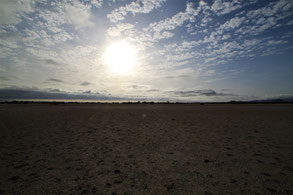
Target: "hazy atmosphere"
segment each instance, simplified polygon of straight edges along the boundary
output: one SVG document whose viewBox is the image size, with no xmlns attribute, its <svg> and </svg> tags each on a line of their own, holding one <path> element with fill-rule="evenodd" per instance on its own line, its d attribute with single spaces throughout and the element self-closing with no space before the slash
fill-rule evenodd
<svg viewBox="0 0 293 195">
<path fill-rule="evenodd" d="M 293 0 L 241 0 L 227 1 L 221 0 L 207 1 L 159 0 L 62 0 L 0 0 L 0 99 L 55 99 L 130 100 L 185 101 L 215 101 L 248 100 L 285 97 L 293 96 Z"/>
</svg>

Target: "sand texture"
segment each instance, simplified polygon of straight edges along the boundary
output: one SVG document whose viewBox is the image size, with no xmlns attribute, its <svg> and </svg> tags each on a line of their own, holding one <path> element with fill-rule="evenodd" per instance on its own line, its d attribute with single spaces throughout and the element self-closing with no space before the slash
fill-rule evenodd
<svg viewBox="0 0 293 195">
<path fill-rule="evenodd" d="M 1 104 L 0 109 L 0 194 L 157 194 L 293 194 L 293 104 L 265 105 L 122 105 L 51 105 L 45 104 L 7 105 Z"/>
</svg>

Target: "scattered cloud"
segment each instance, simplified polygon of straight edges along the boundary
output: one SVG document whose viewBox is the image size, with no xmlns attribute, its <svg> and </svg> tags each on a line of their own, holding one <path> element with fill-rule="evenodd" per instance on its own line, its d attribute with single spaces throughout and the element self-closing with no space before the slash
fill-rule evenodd
<svg viewBox="0 0 293 195">
<path fill-rule="evenodd" d="M 228 93 L 216 92 L 215 90 L 209 89 L 203 89 L 201 90 L 197 90 L 181 91 L 174 91 L 170 92 L 172 93 L 179 96 L 184 97 L 201 96 L 237 96 L 236 94 Z"/>
<path fill-rule="evenodd" d="M 6 81 L 11 80 L 6 76 L 0 76 L 0 80 L 2 80 Z"/>
<path fill-rule="evenodd" d="M 184 79 L 190 77 L 190 75 L 180 75 L 176 76 L 165 76 L 166 79 Z"/>
<path fill-rule="evenodd" d="M 17 24 L 20 22 L 21 22 L 21 17 L 25 15 L 25 14 L 33 11 L 33 7 L 34 1 L 28 0 L 1 0 L 0 7 L 0 25 Z"/>
<path fill-rule="evenodd" d="M 45 64 L 52 65 L 61 65 L 62 63 L 55 61 L 57 60 L 49 59 L 45 59 L 44 62 Z"/>
<path fill-rule="evenodd" d="M 79 85 L 84 86 L 88 86 L 93 84 L 89 82 L 88 82 L 83 82 Z"/>
<path fill-rule="evenodd" d="M 76 28 L 81 28 L 94 25 L 93 24 L 93 22 L 91 20 L 92 17 L 90 9 L 91 9 L 91 6 L 82 4 L 78 1 L 72 1 L 72 4 L 63 4 L 63 10 L 65 10 L 66 17 L 69 23 L 73 24 Z"/>
<path fill-rule="evenodd" d="M 184 1 L 150 0 L 136 0 L 132 1 L 116 0 L 69 0 L 55 1 L 39 0 L 35 1 L 27 0 L 2 0 L 0 6 L 0 66 L 2 86 L 13 84 L 18 85 L 25 83 L 28 87 L 39 81 L 39 87 L 50 92 L 59 92 L 49 88 L 56 85 L 65 89 L 73 88 L 80 89 L 82 94 L 93 94 L 94 87 L 116 95 L 123 94 L 133 97 L 139 92 L 146 98 L 164 96 L 163 99 L 173 95 L 179 98 L 198 97 L 227 97 L 232 94 L 210 90 L 203 91 L 194 89 L 213 88 L 212 83 L 226 77 L 230 79 L 245 72 L 250 72 L 249 65 L 240 67 L 241 63 L 247 64 L 253 59 L 268 56 L 277 56 L 285 53 L 289 53 L 292 49 L 293 34 L 290 30 L 292 26 L 293 4 L 291 0 L 266 1 L 248 0 L 216 0 L 212 2 L 200 1 Z M 116 41 L 123 39 L 134 45 L 137 50 L 137 64 L 135 74 L 124 76 L 113 76 L 103 61 L 102 57 L 106 47 Z M 10 79 L 8 75 L 16 75 L 16 79 Z M 259 69 L 267 70 L 264 63 Z M 43 83 L 44 78 L 50 78 Z M 99 82 L 99 86 L 94 85 Z M 165 91 L 175 91 L 170 93 Z"/>
<path fill-rule="evenodd" d="M 174 36 L 174 34 L 168 31 L 174 30 L 177 27 L 181 26 L 187 21 L 193 22 L 195 20 L 195 16 L 199 13 L 198 12 L 195 8 L 194 10 L 194 4 L 190 2 L 186 2 L 186 10 L 183 12 L 179 12 L 170 18 L 167 18 L 158 22 L 151 23 L 148 27 L 143 29 L 145 33 L 145 38 L 150 41 L 157 41 L 157 40 L 169 38 Z"/>
<path fill-rule="evenodd" d="M 162 4 L 166 2 L 166 0 L 137 0 L 132 2 L 129 4 L 124 5 L 126 6 L 122 6 L 114 10 L 109 14 L 107 16 L 110 20 L 111 22 L 115 23 L 119 21 L 124 20 L 126 16 L 129 12 L 133 14 L 134 15 L 138 13 L 143 13 L 145 14 L 150 12 L 154 9 L 156 9 L 162 6 Z"/>
<path fill-rule="evenodd" d="M 47 80 L 51 82 L 63 83 L 65 82 L 59 79 L 51 78 Z"/>
<path fill-rule="evenodd" d="M 245 17 L 237 17 L 233 18 L 226 22 L 222 25 L 221 26 L 220 28 L 224 30 L 224 31 L 227 30 L 231 30 L 236 28 L 240 26 L 246 19 Z"/>
<path fill-rule="evenodd" d="M 91 5 L 97 8 L 101 8 L 104 2 L 103 1 L 105 0 L 83 0 L 90 3 L 93 4 Z"/>
<path fill-rule="evenodd" d="M 141 85 L 140 85 L 131 85 L 128 87 L 135 89 L 144 89 L 148 87 Z"/>
<path fill-rule="evenodd" d="M 133 28 L 134 30 L 134 26 L 133 24 L 125 23 L 117 23 L 117 25 L 113 27 L 110 27 L 107 31 L 107 35 L 109 35 L 111 37 L 117 37 L 122 35 L 122 32 L 126 33 L 124 34 L 128 34 L 130 33 Z"/>
<path fill-rule="evenodd" d="M 71 100 L 118 100 L 122 98 L 116 97 L 108 96 L 97 93 L 91 93 L 90 91 L 76 92 L 68 92 L 57 89 L 49 88 L 43 90 L 36 88 L 17 88 L 13 87 L 15 88 L 4 88 L 0 89 L 0 99 L 4 100 L 19 99 L 53 99 L 66 100 L 64 99 Z"/>
<path fill-rule="evenodd" d="M 241 3 L 243 3 L 239 0 L 230 1 L 220 0 L 215 0 L 211 7 L 212 12 L 213 11 L 219 15 L 227 14 L 233 11 L 242 7 Z"/>
</svg>

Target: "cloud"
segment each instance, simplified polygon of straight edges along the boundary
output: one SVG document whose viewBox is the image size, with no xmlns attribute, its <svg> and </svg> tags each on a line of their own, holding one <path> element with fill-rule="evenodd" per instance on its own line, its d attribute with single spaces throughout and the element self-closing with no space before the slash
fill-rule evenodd
<svg viewBox="0 0 293 195">
<path fill-rule="evenodd" d="M 186 25 L 187 33 L 192 34 L 194 30 L 199 36 L 194 40 L 183 40 L 181 44 L 176 44 L 176 46 L 170 49 L 166 48 L 161 52 L 168 61 L 185 61 L 185 64 L 189 64 L 195 61 L 202 65 L 214 65 L 225 64 L 239 58 L 251 58 L 257 55 L 272 55 L 280 51 L 280 47 L 273 48 L 269 46 L 275 45 L 278 46 L 289 42 L 280 37 L 271 37 L 267 36 L 259 37 L 255 37 L 266 30 L 279 27 L 285 26 L 287 23 L 278 22 L 290 16 L 293 12 L 288 11 L 293 8 L 293 4 L 287 0 L 281 0 L 277 2 L 271 2 L 261 8 L 253 10 L 239 12 L 225 21 L 216 23 L 218 16 L 211 16 L 211 13 L 207 10 L 223 10 L 227 9 L 232 10 L 240 9 L 249 4 L 253 3 L 253 1 L 244 2 L 240 1 L 227 2 L 221 1 L 216 1 L 210 8 L 204 3 L 196 9 L 201 13 L 197 15 L 196 19 L 205 18 L 213 18 L 214 22 L 209 25 L 209 28 L 195 23 L 190 23 Z M 270 14 L 272 11 L 274 15 Z M 199 30 L 205 28 L 205 30 Z"/>
<path fill-rule="evenodd" d="M 76 92 L 70 92 L 62 91 L 58 89 L 46 88 L 48 89 L 28 88 L 3 88 L 1 89 L 0 90 L 0 99 L 4 100 L 17 99 L 46 99 L 51 100 L 49 99 L 70 100 L 117 100 L 122 99 L 122 98 L 103 95 L 98 93 L 91 93 L 90 91 Z"/>
<path fill-rule="evenodd" d="M 148 92 L 160 92 L 160 90 L 155 88 L 154 89 L 150 89 L 146 91 Z"/>
<path fill-rule="evenodd" d="M 63 83 L 65 82 L 59 79 L 51 78 L 47 80 L 51 82 Z"/>
<path fill-rule="evenodd" d="M 33 10 L 32 6 L 34 1 L 28 0 L 1 0 L 0 7 L 0 25 L 6 24 L 4 25 L 11 24 L 16 24 L 20 22 L 21 20 L 22 15 L 26 13 L 32 12 Z"/>
<path fill-rule="evenodd" d="M 91 12 L 91 6 L 88 6 L 83 4 L 76 0 L 71 2 L 73 3 L 71 4 L 68 3 L 63 5 L 66 15 L 67 20 L 68 18 L 69 23 L 73 24 L 76 28 L 81 28 L 91 26 L 94 24 L 91 20 L 92 17 Z"/>
<path fill-rule="evenodd" d="M 277 1 L 271 2 L 268 5 L 258 9 L 251 10 L 246 13 L 247 17 L 250 21 L 250 25 L 246 26 L 238 31 L 243 33 L 241 34 L 249 34 L 256 35 L 261 33 L 268 29 L 279 27 L 285 24 L 278 24 L 279 22 L 280 21 L 292 16 L 293 8 L 293 2 L 289 0 L 281 0 Z"/>
<path fill-rule="evenodd" d="M 219 15 L 227 14 L 233 11 L 242 7 L 241 2 L 240 0 L 227 1 L 223 0 L 215 0 L 211 7 L 211 10 L 215 12 Z"/>
<path fill-rule="evenodd" d="M 107 35 L 112 37 L 116 37 L 121 36 L 124 31 L 125 33 L 128 34 L 131 32 L 130 30 L 134 29 L 134 25 L 133 24 L 125 23 L 117 23 L 116 26 L 112 27 L 110 27 L 107 31 Z"/>
<path fill-rule="evenodd" d="M 285 12 L 284 14 L 288 15 L 286 13 L 291 10 L 293 5 L 292 1 L 288 0 L 278 0 L 280 1 L 275 1 L 271 2 L 266 6 L 258 9 L 252 10 L 247 13 L 248 18 L 255 19 L 256 19 L 263 16 L 268 17 L 275 16 L 281 12 Z"/>
<path fill-rule="evenodd" d="M 71 29 L 73 28 L 78 31 L 88 27 L 92 27 L 94 24 L 93 19 L 93 15 L 91 9 L 93 5 L 89 3 L 84 3 L 78 0 L 66 0 L 53 2 L 47 1 L 40 1 L 22 0 L 18 1 L 32 2 L 33 8 L 31 10 L 31 14 L 21 17 L 17 14 L 18 18 L 23 20 L 22 21 L 26 24 L 20 29 L 13 30 L 18 35 L 13 39 L 17 39 L 23 43 L 27 47 L 42 49 L 52 47 L 60 44 L 77 38 L 79 36 Z M 10 33 L 11 30 L 4 28 L 4 30 Z"/>
<path fill-rule="evenodd" d="M 271 40 L 267 42 L 267 45 L 275 45 L 287 43 L 289 41 L 283 40 Z"/>
<path fill-rule="evenodd" d="M 61 65 L 62 63 L 55 61 L 57 60 L 49 59 L 45 59 L 44 62 L 45 64 L 50 65 Z"/>
<path fill-rule="evenodd" d="M 143 13 L 145 14 L 150 12 L 154 9 L 156 9 L 162 6 L 162 4 L 166 2 L 166 0 L 138 0 L 131 2 L 131 3 L 114 10 L 109 14 L 107 16 L 110 20 L 111 22 L 115 23 L 119 21 L 124 20 L 126 16 L 129 12 L 133 14 L 134 15 L 138 13 Z"/>
<path fill-rule="evenodd" d="M 184 79 L 190 77 L 190 75 L 176 75 L 174 76 L 166 76 L 163 78 L 170 79 Z"/>
<path fill-rule="evenodd" d="M 246 19 L 245 17 L 237 17 L 233 18 L 226 22 L 223 25 L 222 24 L 220 28 L 224 30 L 231 30 L 236 28 L 240 26 Z"/>
<path fill-rule="evenodd" d="M 288 22 L 287 25 L 293 25 L 293 20 L 292 20 Z"/>
<path fill-rule="evenodd" d="M 131 85 L 128 87 L 135 89 L 143 89 L 147 88 L 147 86 L 141 85 Z"/>
<path fill-rule="evenodd" d="M 226 74 L 224 68 L 214 68 L 214 72 L 210 70 L 212 66 L 235 62 L 231 70 L 240 69 L 237 65 L 241 57 L 247 60 L 258 56 L 269 55 L 275 55 L 291 48 L 292 36 L 288 31 L 293 11 L 293 4 L 290 0 L 262 1 L 252 6 L 246 6 L 256 0 L 240 0 L 230 1 L 226 0 L 182 2 L 178 1 L 155 0 L 115 1 L 119 6 L 124 5 L 113 10 L 112 0 L 107 1 L 97 0 L 69 0 L 55 1 L 39 0 L 35 1 L 27 0 L 5 0 L 3 5 L 12 2 L 22 2 L 30 9 L 18 8 L 6 13 L 15 13 L 10 24 L 0 25 L 0 48 L 1 68 L 7 71 L 5 76 L 17 74 L 18 78 L 3 82 L 16 84 L 25 81 L 28 86 L 42 78 L 51 78 L 44 82 L 39 82 L 41 86 L 47 87 L 55 85 L 68 89 L 72 88 L 91 90 L 95 83 L 99 83 L 102 90 L 107 89 L 113 94 L 125 94 L 141 92 L 147 97 L 152 96 L 146 92 L 155 87 L 163 95 L 165 90 L 171 90 L 176 87 L 184 86 L 184 89 L 205 88 L 212 79 Z M 139 64 L 135 68 L 138 74 L 113 79 L 111 75 L 106 72 L 107 68 L 101 59 L 106 46 L 120 39 L 125 39 L 138 48 L 138 58 Z M 139 15 L 140 22 L 130 16 Z M 169 9 L 169 5 L 178 5 L 181 2 L 180 6 Z M 140 84 L 145 85 L 146 89 L 139 89 Z M 53 77 L 62 75 L 61 80 Z M 19 7 L 20 3 L 15 3 L 14 7 Z M 211 92 L 209 97 L 216 97 Z M 107 20 L 107 12 L 111 22 Z M 31 78 L 32 73 L 37 76 Z M 186 68 L 186 72 L 180 72 Z M 104 7 L 100 9 L 104 2 Z M 129 87 L 131 85 L 138 87 Z"/>
<path fill-rule="evenodd" d="M 182 45 L 178 44 L 170 50 L 165 48 L 151 56 L 165 56 L 162 61 L 170 66 L 181 66 L 193 63 L 194 61 L 208 65 L 213 65 L 224 64 L 234 60 L 240 57 L 254 57 L 255 51 L 268 53 L 262 48 L 265 47 L 264 38 L 260 38 L 256 41 L 252 35 L 254 31 L 263 31 L 276 25 L 275 19 L 266 18 L 266 24 L 258 24 L 252 25 L 254 21 L 245 15 L 246 11 L 239 12 L 225 21 L 217 22 L 220 15 L 225 14 L 252 4 L 256 2 L 255 0 L 246 1 L 238 0 L 233 2 L 227 1 L 216 1 L 210 6 L 202 0 L 195 9 L 193 3 L 187 2 L 185 11 L 179 12 L 172 16 L 159 21 L 151 23 L 140 32 L 134 25 L 126 23 L 117 23 L 117 25 L 108 29 L 107 34 L 111 37 L 126 37 L 130 40 L 144 46 L 143 48 L 152 48 L 155 43 L 173 37 L 179 38 L 174 31 L 177 28 L 182 26 L 187 22 L 186 29 L 189 34 L 199 34 L 196 40 L 183 40 Z M 276 5 L 270 2 L 267 6 L 279 7 L 277 10 L 282 8 L 283 3 Z M 284 44 L 287 42 L 275 40 L 270 40 L 276 43 Z M 262 45 L 249 45 L 254 41 L 258 43 L 262 43 Z M 285 10 L 289 10 L 290 6 L 288 4 Z M 206 24 L 213 21 L 207 28 Z M 283 16 L 287 15 L 288 11 Z M 280 26 L 285 24 L 278 24 Z M 206 28 L 203 30 L 199 29 Z"/>
<path fill-rule="evenodd" d="M 13 50 L 9 48 L 5 47 L 0 47 L 0 58 L 5 58 L 11 56 L 15 55 L 14 54 Z"/>
<path fill-rule="evenodd" d="M 44 60 L 58 58 L 58 53 L 55 51 L 53 51 L 47 48 L 42 48 L 38 49 L 38 48 L 29 47 L 24 49 L 29 55 L 38 58 L 36 59 L 40 59 Z"/>
<path fill-rule="evenodd" d="M 87 82 L 83 82 L 79 85 L 84 86 L 88 86 L 92 84 L 93 83 Z"/>
<path fill-rule="evenodd" d="M 89 0 L 89 1 L 93 6 L 97 8 L 101 8 L 103 4 L 103 0 Z"/>
<path fill-rule="evenodd" d="M 65 1 L 50 2 L 44 1 L 39 3 L 37 7 L 34 9 L 38 10 L 31 16 L 30 20 L 34 20 L 38 24 L 38 28 L 32 29 L 25 29 L 25 35 L 29 43 L 30 39 L 36 39 L 38 44 L 40 42 L 47 46 L 51 46 L 68 40 L 72 40 L 74 37 L 71 32 L 64 28 L 64 25 L 70 25 L 79 30 L 83 28 L 90 27 L 94 25 L 92 12 L 91 11 L 92 5 L 90 4 L 83 3 L 77 0 L 63 0 Z M 32 25 L 33 28 L 36 25 Z"/>
<path fill-rule="evenodd" d="M 0 80 L 2 80 L 7 81 L 11 79 L 6 76 L 0 76 Z"/>
<path fill-rule="evenodd" d="M 195 17 L 198 13 L 198 11 L 194 9 L 194 4 L 190 2 L 186 2 L 186 9 L 184 12 L 180 12 L 176 14 L 170 18 L 167 18 L 158 22 L 151 23 L 148 27 L 143 29 L 145 33 L 145 38 L 146 38 L 150 41 L 155 41 L 172 37 L 174 34 L 167 31 L 169 31 L 173 30 L 177 27 L 181 26 L 187 21 L 191 21 L 191 22 L 195 20 Z"/>
<path fill-rule="evenodd" d="M 46 88 L 43 90 L 50 92 L 56 92 L 54 93 L 59 92 L 57 93 L 62 92 L 60 89 L 50 88 Z"/>
<path fill-rule="evenodd" d="M 18 46 L 16 39 L 15 41 L 14 37 L 6 37 L 6 39 L 0 39 L 0 45 L 8 48 L 14 49 L 19 48 L 19 44 Z"/>
<path fill-rule="evenodd" d="M 196 90 L 182 91 L 172 91 L 170 92 L 181 97 L 185 97 L 200 96 L 237 96 L 237 95 L 230 93 L 223 93 L 219 92 L 221 93 L 214 91 L 216 90 L 208 89 L 204 89 L 200 90 Z"/>
</svg>

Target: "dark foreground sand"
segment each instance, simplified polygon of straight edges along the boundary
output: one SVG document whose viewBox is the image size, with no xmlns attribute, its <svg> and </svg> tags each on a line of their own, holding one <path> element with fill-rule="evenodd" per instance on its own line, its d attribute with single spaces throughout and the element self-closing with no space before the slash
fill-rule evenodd
<svg viewBox="0 0 293 195">
<path fill-rule="evenodd" d="M 53 105 L 0 105 L 0 192 L 4 194 L 207 194 L 293 194 L 293 105 L 136 105 Z"/>
</svg>

